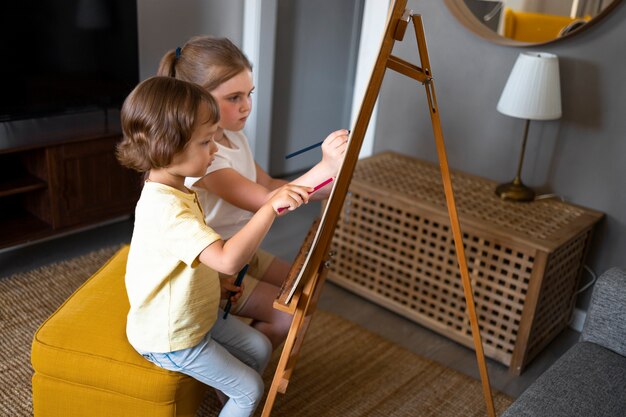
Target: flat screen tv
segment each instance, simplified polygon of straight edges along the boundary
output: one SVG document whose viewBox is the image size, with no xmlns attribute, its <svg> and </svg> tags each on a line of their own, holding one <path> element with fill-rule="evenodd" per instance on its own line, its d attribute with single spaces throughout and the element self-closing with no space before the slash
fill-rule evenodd
<svg viewBox="0 0 626 417">
<path fill-rule="evenodd" d="M 0 16 L 0 122 L 114 108 L 119 108 L 127 95 L 137 83 L 139 78 L 137 16 L 136 0 L 22 0 L 4 2 Z"/>
</svg>

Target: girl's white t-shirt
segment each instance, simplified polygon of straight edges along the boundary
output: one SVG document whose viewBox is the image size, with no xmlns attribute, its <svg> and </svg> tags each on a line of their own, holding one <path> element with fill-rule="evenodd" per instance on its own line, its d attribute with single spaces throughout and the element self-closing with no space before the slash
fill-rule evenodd
<svg viewBox="0 0 626 417">
<path fill-rule="evenodd" d="M 199 201 L 204 211 L 206 223 L 224 239 L 228 239 L 241 229 L 250 219 L 253 213 L 230 204 L 215 194 L 194 185 L 202 177 L 187 177 L 184 182 L 187 187 L 194 190 L 198 195 Z M 206 174 L 222 169 L 231 168 L 251 181 L 256 182 L 256 165 L 246 137 L 242 131 L 234 132 L 225 130 L 224 132 L 233 147 L 229 148 L 217 143 L 218 150 L 212 164 L 208 167 Z"/>
</svg>

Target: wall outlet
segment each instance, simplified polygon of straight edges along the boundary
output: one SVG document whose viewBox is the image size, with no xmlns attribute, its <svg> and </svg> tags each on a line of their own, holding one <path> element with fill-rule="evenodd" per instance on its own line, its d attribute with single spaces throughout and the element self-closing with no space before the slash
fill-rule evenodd
<svg viewBox="0 0 626 417">
<path fill-rule="evenodd" d="M 572 316 L 570 320 L 569 326 L 573 329 L 579 332 L 582 332 L 583 326 L 586 316 L 586 311 L 585 311 L 575 308 L 573 311 Z"/>
</svg>

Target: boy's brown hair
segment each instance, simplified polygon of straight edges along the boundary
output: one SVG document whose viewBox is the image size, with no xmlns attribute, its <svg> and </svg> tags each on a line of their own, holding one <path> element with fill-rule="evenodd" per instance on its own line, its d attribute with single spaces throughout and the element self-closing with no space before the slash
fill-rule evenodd
<svg viewBox="0 0 626 417">
<path fill-rule="evenodd" d="M 125 100 L 121 110 L 121 119 L 123 139 L 117 146 L 116 155 L 121 164 L 141 172 L 146 172 L 151 169 L 167 167 L 172 161 L 174 155 L 182 151 L 191 137 L 197 123 L 217 124 L 219 120 L 219 108 L 214 98 L 207 91 L 192 83 L 168 77 L 152 77 L 138 84 Z M 196 120 L 201 102 L 207 103 L 210 120 Z"/>
<path fill-rule="evenodd" d="M 180 48 L 170 50 L 162 58 L 157 72 L 158 76 L 167 76 L 195 83 L 203 87 L 208 91 L 212 91 L 220 85 L 245 70 L 252 70 L 252 65 L 243 52 L 227 38 L 220 38 L 208 36 L 197 36 L 192 38 Z"/>
</svg>

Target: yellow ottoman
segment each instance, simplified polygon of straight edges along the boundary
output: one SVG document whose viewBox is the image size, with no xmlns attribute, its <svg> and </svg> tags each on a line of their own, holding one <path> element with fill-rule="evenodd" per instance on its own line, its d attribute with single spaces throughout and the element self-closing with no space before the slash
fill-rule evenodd
<svg viewBox="0 0 626 417">
<path fill-rule="evenodd" d="M 161 369 L 144 359 L 130 346 L 125 335 L 126 317 L 129 307 L 124 282 L 125 268 L 129 247 L 125 246 L 117 253 L 44 322 L 34 336 L 31 361 L 35 372 L 32 380 L 34 417 L 101 417 L 130 416 L 134 417 L 151 416 L 195 416 L 207 386 L 185 375 Z"/>
</svg>

